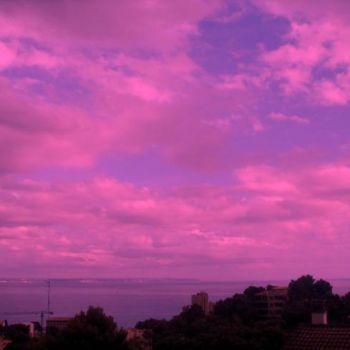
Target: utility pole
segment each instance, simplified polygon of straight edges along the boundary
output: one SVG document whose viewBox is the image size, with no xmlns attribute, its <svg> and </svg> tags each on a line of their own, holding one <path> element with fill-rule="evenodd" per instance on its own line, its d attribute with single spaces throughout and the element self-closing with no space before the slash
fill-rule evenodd
<svg viewBox="0 0 350 350">
<path fill-rule="evenodd" d="M 48 293 L 47 308 L 47 313 L 49 316 L 50 312 L 50 296 L 51 288 L 51 284 L 50 280 L 47 281 L 48 287 Z"/>
<path fill-rule="evenodd" d="M 43 329 L 44 325 L 44 313 L 42 310 L 40 313 L 40 317 L 41 323 L 40 321 L 41 329 L 41 336 L 44 332 L 44 327 Z"/>
<path fill-rule="evenodd" d="M 22 311 L 16 312 L 1 312 L 0 310 L 0 315 L 30 315 L 34 314 L 36 315 L 40 315 L 40 323 L 43 333 L 44 327 L 44 319 L 46 314 L 48 317 L 54 313 L 50 310 L 51 308 L 51 282 L 50 280 L 47 281 L 47 288 L 48 286 L 47 293 L 47 310 L 43 311 L 28 311 L 20 312 Z"/>
</svg>

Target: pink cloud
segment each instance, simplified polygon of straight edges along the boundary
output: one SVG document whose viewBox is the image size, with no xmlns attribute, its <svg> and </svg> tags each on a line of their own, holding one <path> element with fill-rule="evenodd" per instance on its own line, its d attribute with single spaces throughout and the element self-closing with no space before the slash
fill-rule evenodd
<svg viewBox="0 0 350 350">
<path fill-rule="evenodd" d="M 107 276 L 161 276 L 241 279 L 249 275 L 262 279 L 261 268 L 268 276 L 285 277 L 285 270 L 291 273 L 327 271 L 329 261 L 340 275 L 342 267 L 334 255 L 348 259 L 349 167 L 345 156 L 341 161 L 325 161 L 321 149 L 329 149 L 329 141 L 306 135 L 304 141 L 294 130 L 318 131 L 318 119 L 305 128 L 290 128 L 290 134 L 280 135 L 276 122 L 307 124 L 310 108 L 320 108 L 310 113 L 322 116 L 324 105 L 347 105 L 349 98 L 349 51 L 346 39 L 350 29 L 343 16 L 323 2 L 319 7 L 330 10 L 323 14 L 312 1 L 301 8 L 302 3 L 260 2 L 265 11 L 288 19 L 291 28 L 278 47 L 252 42 L 251 56 L 232 54 L 231 43 L 206 41 L 206 29 L 230 30 L 230 25 L 237 25 L 246 12 L 232 13 L 219 1 L 138 1 L 100 2 L 90 0 L 83 6 L 73 1 L 28 2 L 10 1 L 0 3 L 1 51 L 0 152 L 0 254 L 7 259 L 0 272 L 32 275 Z M 147 169 L 153 178 L 153 187 L 139 185 L 148 182 L 146 178 L 133 183 L 117 179 L 134 178 L 143 166 L 133 166 L 140 159 L 154 169 Z M 193 51 L 202 45 L 214 50 L 219 62 L 200 63 Z M 224 75 L 214 72 L 227 54 L 234 63 Z M 69 172 L 78 167 L 82 170 L 84 180 L 75 180 Z M 114 167 L 121 155 L 133 164 L 127 172 L 120 162 Z M 59 175 L 63 168 L 68 174 L 66 183 Z M 275 121 L 258 119 L 262 112 Z M 239 31 L 232 30 L 232 37 L 239 42 Z M 114 159 L 104 168 L 106 155 Z M 282 102 L 284 112 L 265 112 L 278 110 Z M 165 177 L 170 187 L 161 186 Z M 176 183 L 175 178 L 181 178 L 182 187 Z M 342 136 L 338 128 L 334 138 Z"/>
<path fill-rule="evenodd" d="M 265 128 L 263 124 L 259 119 L 255 118 L 252 121 L 252 127 L 255 132 L 263 132 L 261 131 L 265 130 Z"/>
<path fill-rule="evenodd" d="M 288 193 L 297 191 L 297 189 L 292 181 L 276 171 L 273 167 L 263 166 L 253 166 L 241 169 L 236 172 L 236 176 L 237 175 L 244 188 L 252 191 L 261 192 L 276 193 L 280 194 L 284 192 Z"/>
<path fill-rule="evenodd" d="M 11 99 L 25 102 L 31 112 L 23 119 L 27 121 L 20 136 L 7 128 L 3 132 L 3 137 L 14 151 L 11 161 L 5 157 L 6 168 L 24 171 L 41 166 L 55 165 L 91 167 L 99 156 L 114 153 L 140 153 L 151 149 L 180 167 L 209 171 L 226 167 L 225 148 L 233 123 L 229 122 L 227 129 L 212 126 L 225 119 L 227 113 L 234 114 L 253 98 L 249 91 L 223 91 L 217 88 L 217 80 L 196 64 L 187 52 L 190 36 L 196 34 L 199 21 L 209 16 L 213 16 L 222 5 L 221 1 L 211 1 L 201 4 L 195 1 L 166 4 L 155 2 L 108 2 L 103 6 L 92 0 L 84 7 L 68 2 L 56 2 L 50 5 L 35 6 L 31 3 L 14 2 L 2 4 L 3 10 L 0 20 L 4 25 L 4 34 L 8 35 L 16 53 L 14 58 L 6 61 L 6 66 L 25 72 L 8 79 L 16 88 L 16 93 L 12 93 Z M 36 114 L 43 124 L 50 122 L 52 113 L 63 115 L 49 132 L 42 132 L 39 138 L 33 140 L 25 129 L 28 125 L 35 124 L 37 129 Z M 77 93 L 71 89 L 71 97 L 60 84 L 63 75 L 69 85 L 72 80 Z M 247 117 L 249 126 L 260 132 L 263 128 L 261 122 Z M 21 120 L 22 109 L 15 107 L 11 113 L 16 119 Z M 35 109 L 28 101 L 25 95 L 35 98 Z M 67 119 L 67 129 L 60 131 L 60 123 Z M 40 74 L 29 73 L 33 67 L 42 70 Z M 213 103 L 204 107 L 203 102 L 211 99 Z M 141 53 L 150 48 L 154 54 Z M 12 140 L 19 146 L 14 149 L 11 145 Z M 105 52 L 101 48 L 118 49 Z M 74 14 L 79 12 L 79 22 Z"/>
<path fill-rule="evenodd" d="M 94 122 L 82 111 L 77 108 L 48 104 L 38 97 L 25 95 L 10 87 L 10 83 L 5 79 L 1 79 L 2 98 L 0 102 L 0 171 L 22 171 L 50 165 L 77 166 L 85 166 L 90 165 L 99 149 L 98 145 L 91 141 L 91 135 L 103 132 L 98 122 Z"/>
<path fill-rule="evenodd" d="M 286 115 L 282 113 L 274 112 L 273 112 L 269 114 L 269 116 L 270 118 L 277 121 L 287 121 L 294 122 L 298 124 L 309 124 L 310 122 L 310 120 L 304 117 L 296 115 Z"/>
<path fill-rule="evenodd" d="M 25 170 L 52 165 L 87 167 L 92 166 L 97 157 L 110 152 L 140 153 L 152 147 L 163 156 L 182 166 L 205 170 L 212 170 L 225 164 L 223 157 L 224 146 L 227 135 L 220 128 L 212 128 L 208 120 L 214 122 L 222 116 L 215 111 L 218 105 L 223 110 L 235 110 L 235 100 L 206 83 L 206 76 L 198 77 L 199 68 L 184 54 L 173 56 L 168 58 L 144 60 L 123 56 L 103 62 L 96 62 L 77 56 L 63 64 L 63 59 L 54 56 L 46 61 L 46 54 L 36 59 L 44 58 L 41 66 L 49 70 L 68 72 L 81 66 L 78 81 L 81 86 L 88 89 L 91 94 L 89 106 L 93 105 L 93 111 L 89 110 L 83 105 L 74 107 L 68 102 L 58 101 L 56 88 L 49 82 L 24 78 L 11 81 L 16 84 L 16 89 L 10 89 L 10 79 L 3 79 L 4 93 L 8 94 L 0 107 L 4 112 L 1 119 L 4 148 L 3 163 L 4 170 Z M 31 90 L 38 82 L 51 93 L 45 100 Z M 108 68 L 113 62 L 131 70 L 132 74 Z M 201 101 L 216 96 L 217 101 L 209 108 L 204 108 Z M 33 132 L 37 133 L 38 137 L 31 138 Z M 35 53 L 29 62 L 34 63 Z M 97 117 L 92 117 L 93 112 Z"/>
<path fill-rule="evenodd" d="M 218 83 L 218 88 L 226 90 L 247 90 L 253 87 L 261 88 L 264 83 L 268 77 L 266 72 L 260 71 L 258 77 L 250 73 L 243 73 L 243 72 L 236 74 L 223 76 L 222 82 Z"/>
<path fill-rule="evenodd" d="M 285 16 L 289 18 L 296 18 L 300 19 L 304 16 L 310 17 L 311 19 L 330 18 L 340 18 L 345 21 L 349 16 L 349 11 L 350 7 L 348 2 L 343 0 L 336 0 L 331 3 L 326 0 L 311 0 L 307 2 L 302 0 L 298 0 L 291 2 L 283 2 L 276 0 L 253 1 L 257 4 L 256 5 L 263 8 L 267 11 L 272 13 L 276 15 Z"/>
<path fill-rule="evenodd" d="M 141 59 L 124 55 L 114 57 L 102 64 L 87 63 L 81 71 L 81 78 L 84 83 L 94 82 L 92 89 L 95 105 L 99 114 L 103 115 L 113 123 L 115 147 L 133 152 L 139 152 L 150 147 L 161 150 L 161 154 L 179 165 L 205 170 L 222 166 L 225 162 L 222 156 L 228 136 L 223 128 L 213 128 L 212 126 L 223 120 L 222 115 L 240 110 L 242 102 L 253 99 L 249 93 L 239 91 L 235 93 L 228 91 L 222 91 L 211 84 L 211 79 L 187 54 L 183 53 L 168 57 L 145 59 Z M 132 73 L 126 73 L 121 70 L 114 70 L 109 67 L 113 64 L 120 65 Z M 202 101 L 212 100 L 210 105 L 204 105 Z"/>
<path fill-rule="evenodd" d="M 297 274 L 300 264 L 309 264 L 309 259 L 314 259 L 313 270 L 317 274 L 324 266 L 324 258 L 327 254 L 309 250 L 311 241 L 320 247 L 327 246 L 329 250 L 337 249 L 339 241 L 345 246 L 349 243 L 345 235 L 348 225 L 349 196 L 345 194 L 350 192 L 349 167 L 339 164 L 327 164 L 312 168 L 306 168 L 299 173 L 266 166 L 243 168 L 236 172 L 239 181 L 225 186 L 203 186 L 178 188 L 172 190 L 144 188 L 107 178 L 98 178 L 78 183 L 66 182 L 51 184 L 42 182 L 2 180 L 0 191 L 2 201 L 0 207 L 0 250 L 6 258 L 8 268 L 26 261 L 33 274 L 40 272 L 58 273 L 57 266 L 71 265 L 69 276 L 82 275 L 92 270 L 101 272 L 106 276 L 112 276 L 116 268 L 124 274 L 142 274 L 144 270 L 157 265 L 159 277 L 173 272 L 176 276 L 197 273 L 197 263 L 207 266 L 205 272 L 196 276 L 204 278 L 222 278 L 233 272 L 242 277 L 247 273 L 257 277 L 253 272 L 259 264 L 264 264 L 265 271 L 276 276 L 290 264 L 295 264 L 291 272 Z M 221 275 L 215 272 L 217 263 L 222 267 Z M 345 250 L 338 250 L 340 256 L 347 254 Z M 336 263 L 332 257 L 328 256 L 329 261 Z M 274 264 L 279 261 L 279 270 Z"/>
<path fill-rule="evenodd" d="M 341 73 L 337 75 L 335 81 L 325 80 L 325 79 L 320 81 L 315 84 L 315 95 L 318 96 L 321 101 L 325 104 L 333 105 L 331 104 L 340 105 L 347 105 L 350 100 L 350 94 L 348 93 L 350 86 L 350 78 L 349 73 Z"/>
<path fill-rule="evenodd" d="M 14 49 L 5 44 L 1 42 L 0 43 L 0 69 L 2 69 L 6 68 L 12 64 L 16 57 L 16 53 Z"/>
<path fill-rule="evenodd" d="M 25 47 L 19 40 L 13 38 L 13 40 L 7 41 L 0 41 L 0 50 L 1 54 L 0 63 L 0 71 L 8 68 L 28 66 L 39 66 L 46 69 L 52 69 L 63 65 L 63 60 L 58 58 L 55 54 L 44 49 L 30 48 Z"/>
<path fill-rule="evenodd" d="M 25 29 L 27 35 L 49 42 L 54 41 L 60 44 L 91 46 L 91 44 L 104 47 L 143 48 L 171 51 L 183 45 L 189 34 L 196 34 L 196 25 L 198 21 L 219 9 L 222 1 L 211 0 L 204 3 L 196 1 L 178 1 L 174 3 L 165 3 L 158 1 L 135 1 L 131 3 L 127 1 L 116 1 L 105 0 L 103 6 L 96 0 L 90 0 L 83 6 L 79 3 L 67 1 L 55 1 L 50 4 L 18 1 L 6 2 L 1 5 L 2 13 L 1 20 L 4 30 L 10 34 L 21 35 Z"/>
<path fill-rule="evenodd" d="M 343 1 L 337 1 L 331 5 L 326 1 L 322 2 L 311 1 L 307 3 L 300 1 L 296 1 L 292 3 L 284 3 L 273 1 L 264 1 L 257 4 L 268 12 L 288 18 L 291 25 L 291 29 L 285 38 L 285 43 L 278 48 L 270 51 L 265 51 L 262 56 L 263 61 L 267 63 L 273 71 L 274 78 L 280 81 L 285 93 L 289 95 L 300 92 L 306 93 L 313 103 L 343 105 L 348 103 L 349 97 L 347 86 L 349 80 L 347 72 L 350 66 L 349 51 L 347 39 L 350 28 L 348 24 L 349 16 L 345 13 L 349 6 Z M 328 71 L 328 75 L 322 74 L 322 70 Z M 337 72 L 340 68 L 346 74 Z"/>
</svg>

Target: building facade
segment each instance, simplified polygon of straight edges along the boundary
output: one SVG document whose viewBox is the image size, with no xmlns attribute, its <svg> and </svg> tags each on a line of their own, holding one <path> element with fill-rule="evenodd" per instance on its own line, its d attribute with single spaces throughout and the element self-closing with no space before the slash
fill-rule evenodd
<svg viewBox="0 0 350 350">
<path fill-rule="evenodd" d="M 288 287 L 268 286 L 265 290 L 256 294 L 254 298 L 254 304 L 259 314 L 263 318 L 278 318 L 282 317 L 282 315 L 288 296 Z"/>
<path fill-rule="evenodd" d="M 71 317 L 51 317 L 47 319 L 46 325 L 47 329 L 51 328 L 55 328 L 61 330 L 65 328 L 66 328 L 69 323 L 73 318 Z"/>
<path fill-rule="evenodd" d="M 192 295 L 191 299 L 192 305 L 196 305 L 200 306 L 203 311 L 205 315 L 207 315 L 213 311 L 215 303 L 209 301 L 209 298 L 208 293 L 202 291 L 193 295 Z"/>
</svg>

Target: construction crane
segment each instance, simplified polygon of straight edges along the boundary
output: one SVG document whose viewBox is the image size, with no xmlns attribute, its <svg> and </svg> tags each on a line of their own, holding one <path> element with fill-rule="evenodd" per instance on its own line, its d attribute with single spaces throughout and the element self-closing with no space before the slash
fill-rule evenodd
<svg viewBox="0 0 350 350">
<path fill-rule="evenodd" d="M 13 316 L 18 315 L 40 315 L 40 324 L 43 331 L 44 327 L 43 329 L 44 323 L 44 315 L 49 315 L 53 314 L 53 312 L 41 311 L 25 311 L 23 312 L 1 312 L 1 315 L 9 315 Z"/>
<path fill-rule="evenodd" d="M 49 281 L 47 281 L 47 285 L 48 289 L 47 294 L 48 292 L 47 299 L 47 310 L 41 311 L 29 311 L 9 312 L 0 312 L 1 315 L 9 315 L 13 316 L 18 315 L 40 315 L 40 324 L 43 331 L 44 327 L 44 316 L 47 315 L 52 315 L 53 313 L 50 309 L 51 304 L 50 306 L 51 301 L 50 297 L 51 291 L 51 282 Z"/>
</svg>

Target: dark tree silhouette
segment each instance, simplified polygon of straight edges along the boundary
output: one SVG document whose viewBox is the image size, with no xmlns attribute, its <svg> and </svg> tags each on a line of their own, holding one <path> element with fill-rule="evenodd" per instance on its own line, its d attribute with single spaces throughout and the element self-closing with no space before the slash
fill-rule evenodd
<svg viewBox="0 0 350 350">
<path fill-rule="evenodd" d="M 126 333 L 118 328 L 112 317 L 106 315 L 101 308 L 91 307 L 85 312 L 81 312 L 75 316 L 66 329 L 61 331 L 53 329 L 41 338 L 28 341 L 26 327 L 13 327 L 1 331 L 14 341 L 7 349 L 36 350 L 84 350 L 102 349 L 111 350 L 140 350 L 152 343 L 152 350 L 232 350 L 275 350 L 282 349 L 285 334 L 301 323 L 309 323 L 311 312 L 316 306 L 327 309 L 331 323 L 349 322 L 350 308 L 350 292 L 342 297 L 332 293 L 332 287 L 330 283 L 322 279 L 316 280 L 310 275 L 306 275 L 290 282 L 288 299 L 282 319 L 264 319 L 258 316 L 255 306 L 255 295 L 266 288 L 252 286 L 248 288 L 241 294 L 236 294 L 231 297 L 218 301 L 212 314 L 205 315 L 199 305 L 193 305 L 170 320 L 160 320 L 150 319 L 138 323 L 136 327 L 144 330 L 144 337 L 126 342 Z"/>
<path fill-rule="evenodd" d="M 86 312 L 81 312 L 75 316 L 66 328 L 60 331 L 53 329 L 44 337 L 38 341 L 31 343 L 29 349 L 50 349 L 54 350 L 58 349 L 77 350 L 83 350 L 104 349 L 109 350 L 127 349 L 125 340 L 126 334 L 122 331 L 118 331 L 117 326 L 112 317 L 105 314 L 102 308 L 90 306 Z"/>
</svg>

